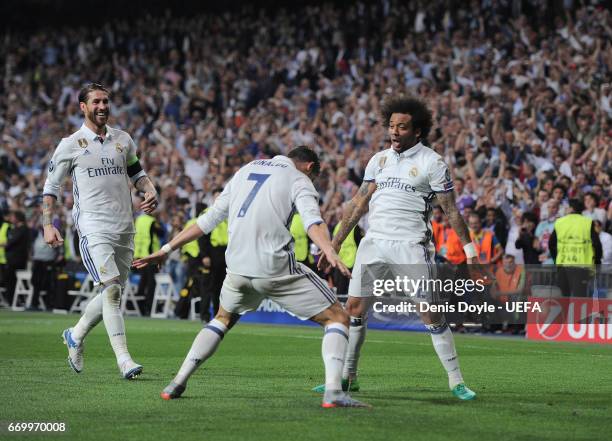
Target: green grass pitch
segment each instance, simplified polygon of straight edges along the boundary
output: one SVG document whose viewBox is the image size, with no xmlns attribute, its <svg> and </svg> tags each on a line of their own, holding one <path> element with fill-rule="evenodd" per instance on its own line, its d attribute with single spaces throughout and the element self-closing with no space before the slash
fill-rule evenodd
<svg viewBox="0 0 612 441">
<path fill-rule="evenodd" d="M 320 397 L 309 390 L 324 379 L 320 350 L 322 330 L 315 328 L 240 324 L 227 335 L 215 356 L 199 369 L 189 384 L 183 398 L 166 403 L 158 394 L 176 372 L 199 328 L 199 323 L 169 320 L 126 319 L 130 352 L 145 368 L 139 380 L 129 382 L 121 379 L 102 323 L 87 337 L 84 371 L 77 375 L 66 364 L 67 352 L 59 337 L 62 330 L 76 322 L 78 316 L 0 311 L 0 384 L 3 397 L 0 406 L 0 439 L 139 440 L 417 440 L 606 440 L 612 436 L 612 347 L 589 345 L 542 343 L 512 339 L 457 335 L 456 342 L 466 383 L 479 394 L 474 402 L 459 402 L 448 392 L 446 376 L 434 352 L 428 335 L 419 333 L 370 331 L 361 357 L 361 392 L 354 395 L 373 405 L 373 409 L 320 409 Z M 25 434 L 7 433 L 8 422 L 65 422 L 69 430 L 63 434 Z"/>
</svg>

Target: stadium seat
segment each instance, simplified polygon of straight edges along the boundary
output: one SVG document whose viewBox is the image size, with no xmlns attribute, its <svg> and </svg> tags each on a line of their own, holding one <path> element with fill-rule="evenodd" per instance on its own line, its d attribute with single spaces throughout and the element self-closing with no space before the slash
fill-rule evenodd
<svg viewBox="0 0 612 441">
<path fill-rule="evenodd" d="M 137 316 L 141 318 L 142 314 L 138 305 L 138 301 L 144 300 L 144 296 L 137 296 L 137 286 L 131 282 L 131 278 L 128 278 L 125 285 L 123 293 L 122 298 L 121 308 L 122 314 L 129 316 Z"/>
<path fill-rule="evenodd" d="M 69 290 L 67 295 L 75 296 L 75 299 L 70 307 L 69 312 L 81 313 L 84 309 L 86 305 L 90 298 L 97 294 L 99 290 L 99 286 L 94 286 L 94 282 L 92 276 L 88 274 L 83 281 L 79 290 Z"/>
<path fill-rule="evenodd" d="M 195 297 L 197 298 L 192 298 L 190 301 L 190 317 L 189 315 L 190 320 L 198 320 L 199 318 L 198 313 L 196 310 L 196 304 L 199 303 L 201 308 L 201 298 L 199 297 Z"/>
<path fill-rule="evenodd" d="M 4 292 L 7 290 L 3 287 L 0 287 L 0 307 L 8 307 L 10 306 L 5 297 L 4 296 Z"/>
<path fill-rule="evenodd" d="M 32 272 L 28 270 L 21 270 L 16 272 L 17 280 L 14 293 L 12 305 L 12 310 L 17 311 L 22 311 L 30 307 L 32 301 L 33 291 L 33 286 L 31 282 Z M 41 306 L 45 307 L 41 297 Z M 23 298 L 23 303 L 20 305 L 20 299 Z"/>
<path fill-rule="evenodd" d="M 172 300 L 175 294 L 175 290 L 173 281 L 170 275 L 166 273 L 159 273 L 155 275 L 156 285 L 153 298 L 150 317 L 155 318 L 167 318 L 170 312 Z M 162 306 L 161 310 L 159 310 L 159 306 Z"/>
</svg>

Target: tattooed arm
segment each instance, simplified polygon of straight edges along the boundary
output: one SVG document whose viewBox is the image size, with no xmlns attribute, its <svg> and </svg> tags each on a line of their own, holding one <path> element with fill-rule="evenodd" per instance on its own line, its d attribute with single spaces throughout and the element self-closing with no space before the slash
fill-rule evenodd
<svg viewBox="0 0 612 441">
<path fill-rule="evenodd" d="M 338 232 L 331 242 L 337 252 L 346 238 L 351 231 L 359 221 L 362 216 L 368 211 L 370 199 L 376 190 L 376 186 L 375 182 L 364 181 L 355 196 L 348 202 L 343 214 L 341 222 L 341 226 Z"/>
<path fill-rule="evenodd" d="M 465 250 L 465 246 L 472 244 L 468 228 L 456 205 L 455 199 L 455 195 L 453 191 L 443 192 L 436 193 L 436 197 L 442 209 L 447 216 L 451 227 L 455 230 Z M 468 258 L 468 263 L 472 263 L 473 258 Z"/>
<path fill-rule="evenodd" d="M 156 189 L 151 181 L 148 176 L 144 175 L 134 183 L 136 188 L 140 191 L 144 193 L 144 199 L 139 208 L 143 211 L 148 214 L 152 213 L 158 206 L 158 195 Z"/>
<path fill-rule="evenodd" d="M 52 223 L 52 217 L 56 199 L 53 195 L 43 195 L 42 212 L 42 220 L 44 237 L 45 243 L 54 248 L 62 245 L 64 241 L 60 233 Z"/>
</svg>

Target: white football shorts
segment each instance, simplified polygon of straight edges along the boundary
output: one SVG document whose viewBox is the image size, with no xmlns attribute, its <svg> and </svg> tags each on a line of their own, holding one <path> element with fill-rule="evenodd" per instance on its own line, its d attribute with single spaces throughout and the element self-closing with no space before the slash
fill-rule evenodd
<svg viewBox="0 0 612 441">
<path fill-rule="evenodd" d="M 336 302 L 336 296 L 323 280 L 305 265 L 298 263 L 296 269 L 296 274 L 270 278 L 260 278 L 246 277 L 228 272 L 222 287 L 220 297 L 220 305 L 228 312 L 240 314 L 256 310 L 262 301 L 267 298 L 273 301 L 283 308 L 302 320 L 308 319 L 322 312 Z"/>
<path fill-rule="evenodd" d="M 130 233 L 126 234 L 90 234 L 80 239 L 79 245 L 82 260 L 87 270 L 94 280 L 95 284 L 103 284 L 115 278 L 119 278 L 119 282 L 124 285 L 132 264 L 134 249 L 134 234 Z"/>
<path fill-rule="evenodd" d="M 348 291 L 349 296 L 356 297 L 372 297 L 373 293 L 371 286 L 373 277 L 384 277 L 384 279 L 394 279 L 398 276 L 401 278 L 408 277 L 416 280 L 420 279 L 427 280 L 435 277 L 435 270 L 434 263 L 435 249 L 433 245 L 425 245 L 406 241 L 386 240 L 366 237 L 360 243 L 357 252 Z M 420 292 L 415 301 L 424 301 L 431 302 L 435 300 L 432 292 Z"/>
</svg>

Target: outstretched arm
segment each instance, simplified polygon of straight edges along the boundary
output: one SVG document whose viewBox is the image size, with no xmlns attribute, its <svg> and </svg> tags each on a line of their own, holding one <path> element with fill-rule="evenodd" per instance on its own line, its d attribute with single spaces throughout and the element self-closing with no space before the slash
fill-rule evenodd
<svg viewBox="0 0 612 441">
<path fill-rule="evenodd" d="M 168 243 L 164 245 L 161 249 L 146 257 L 134 261 L 133 266 L 138 269 L 143 268 L 151 264 L 162 264 L 170 252 L 192 241 L 197 239 L 204 234 L 210 233 L 220 222 L 227 218 L 229 207 L 229 195 L 230 181 L 220 196 L 219 196 L 210 210 L 198 217 L 197 222 L 187 228 L 184 229 Z"/>
<path fill-rule="evenodd" d="M 470 264 L 476 256 L 476 251 L 470 237 L 468 228 L 456 205 L 455 199 L 455 195 L 453 191 L 435 193 L 437 198 L 437 199 L 444 212 L 447 216 L 450 224 L 457 234 L 463 246 Z"/>
<path fill-rule="evenodd" d="M 330 237 L 327 225 L 324 222 L 319 224 L 314 224 L 309 227 L 307 233 L 312 240 L 319 248 L 325 257 L 325 259 L 331 267 L 336 268 L 344 275 L 350 278 L 351 274 L 350 270 L 343 264 L 333 247 L 331 243 Z"/>
<path fill-rule="evenodd" d="M 167 256 L 172 250 L 180 247 L 202 236 L 204 233 L 198 225 L 199 224 L 195 223 L 184 229 L 168 243 L 164 245 L 161 249 L 150 255 L 143 258 L 138 259 L 133 262 L 133 268 L 140 269 L 152 264 L 162 264 L 165 260 Z"/>
<path fill-rule="evenodd" d="M 375 182 L 369 181 L 364 181 L 356 194 L 347 204 L 342 216 L 341 225 L 339 230 L 332 240 L 332 244 L 335 250 L 338 251 L 345 239 L 361 218 L 368 211 L 370 199 L 376 190 L 376 186 Z"/>
</svg>

